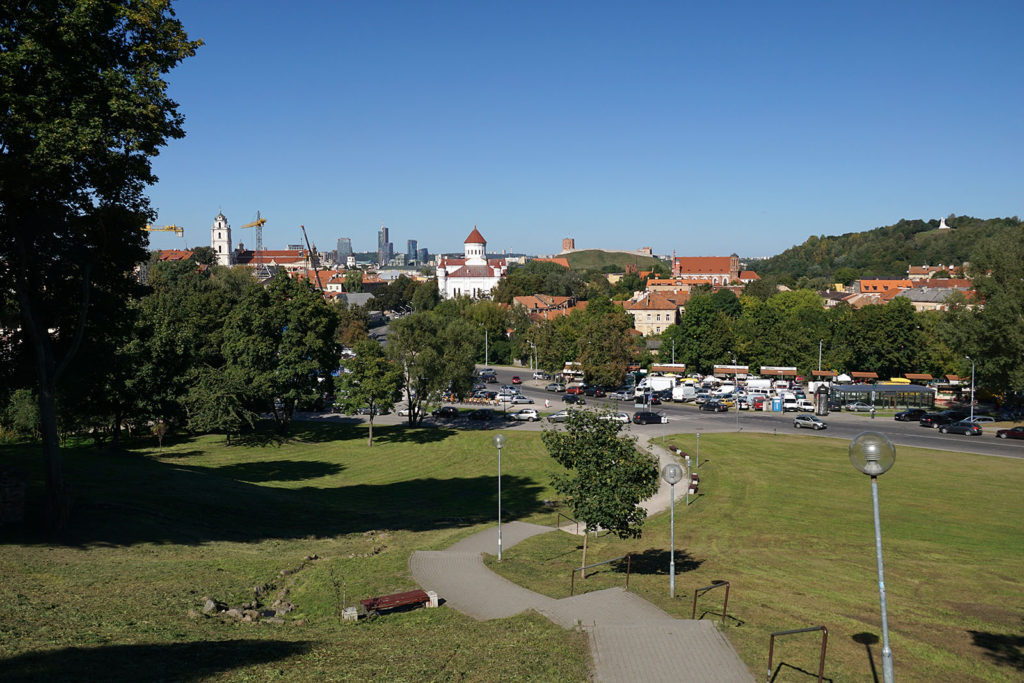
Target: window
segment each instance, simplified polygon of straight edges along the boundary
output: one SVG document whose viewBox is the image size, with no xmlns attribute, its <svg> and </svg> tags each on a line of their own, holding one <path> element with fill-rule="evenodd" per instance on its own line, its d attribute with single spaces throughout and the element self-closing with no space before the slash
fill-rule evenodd
<svg viewBox="0 0 1024 683">
<path fill-rule="evenodd" d="M 647 315 L 647 320 L 649 323 L 652 319 L 652 315 L 653 314 L 649 313 Z"/>
</svg>

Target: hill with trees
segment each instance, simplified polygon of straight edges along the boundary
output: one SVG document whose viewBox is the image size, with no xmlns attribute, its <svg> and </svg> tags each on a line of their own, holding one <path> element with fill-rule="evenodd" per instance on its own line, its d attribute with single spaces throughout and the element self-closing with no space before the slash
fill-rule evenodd
<svg viewBox="0 0 1024 683">
<path fill-rule="evenodd" d="M 590 249 L 571 252 L 565 255 L 571 268 L 576 271 L 597 270 L 620 273 L 625 271 L 627 265 L 635 265 L 641 271 L 653 270 L 656 266 L 666 267 L 666 263 L 657 258 L 621 251 L 608 251 L 597 249 Z"/>
<path fill-rule="evenodd" d="M 749 267 L 763 277 L 773 276 L 781 280 L 820 279 L 824 282 L 847 282 L 860 278 L 905 278 L 909 265 L 961 264 L 970 260 L 977 244 L 995 237 L 1018 238 L 1024 223 L 1016 217 L 983 219 L 951 215 L 945 220 L 951 230 L 938 230 L 939 220 L 901 220 L 895 224 L 867 231 L 833 236 L 811 236 L 805 242 L 768 259 L 749 261 Z"/>
</svg>

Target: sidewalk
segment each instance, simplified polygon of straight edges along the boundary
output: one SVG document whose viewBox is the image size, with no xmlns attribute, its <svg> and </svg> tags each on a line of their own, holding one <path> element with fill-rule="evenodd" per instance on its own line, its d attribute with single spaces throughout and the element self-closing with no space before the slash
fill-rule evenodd
<svg viewBox="0 0 1024 683">
<path fill-rule="evenodd" d="M 486 620 L 511 616 L 527 609 L 534 609 L 565 628 L 581 627 L 588 633 L 597 681 L 613 681 L 737 682 L 752 683 L 753 678 L 730 644 L 712 622 L 675 619 L 645 600 L 620 588 L 595 591 L 571 598 L 555 599 L 530 591 L 499 576 L 483 566 L 481 552 L 497 553 L 497 528 L 493 527 L 461 541 L 444 551 L 417 551 L 410 557 L 409 566 L 414 579 L 425 589 L 436 591 L 448 606 L 477 619 Z M 550 532 L 553 528 L 512 521 L 502 526 L 503 549 L 535 535 Z"/>
</svg>

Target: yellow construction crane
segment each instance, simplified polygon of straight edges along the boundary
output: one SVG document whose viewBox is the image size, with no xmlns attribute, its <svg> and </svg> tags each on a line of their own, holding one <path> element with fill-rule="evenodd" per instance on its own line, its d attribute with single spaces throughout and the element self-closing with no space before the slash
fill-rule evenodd
<svg viewBox="0 0 1024 683">
<path fill-rule="evenodd" d="M 262 235 L 263 227 L 268 220 L 262 217 L 259 211 L 257 211 L 257 219 L 253 222 L 241 226 L 242 229 L 251 228 L 255 228 L 257 241 L 255 253 L 257 264 L 255 273 L 260 280 L 265 279 L 269 277 L 269 271 L 263 264 L 263 258 L 262 254 L 263 250 Z"/>
<path fill-rule="evenodd" d="M 183 228 L 179 226 L 173 225 L 163 226 L 161 227 L 148 224 L 142 228 L 143 231 L 150 232 L 174 232 L 176 237 L 183 237 Z"/>
</svg>

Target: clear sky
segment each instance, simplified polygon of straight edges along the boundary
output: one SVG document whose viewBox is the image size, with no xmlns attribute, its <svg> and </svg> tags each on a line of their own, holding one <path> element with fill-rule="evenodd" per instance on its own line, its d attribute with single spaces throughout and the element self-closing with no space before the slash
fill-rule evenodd
<svg viewBox="0 0 1024 683">
<path fill-rule="evenodd" d="M 180 0 L 175 10 L 191 36 L 207 44 L 169 76 L 170 90 L 186 117 L 187 139 L 172 142 L 154 162 L 160 181 L 150 192 L 159 223 L 184 225 L 188 246 L 208 245 L 212 219 L 222 209 L 234 229 L 264 214 L 266 248 L 301 242 L 300 223 L 321 250 L 334 249 L 337 237 L 350 237 L 356 251 L 376 250 L 376 229 L 388 225 L 397 252 L 413 238 L 433 253 L 457 250 L 476 224 L 493 251 L 558 252 L 562 237 L 575 237 L 577 248 L 634 249 L 649 245 L 659 254 L 768 256 L 811 236 L 867 230 L 905 218 L 936 218 L 953 213 L 983 217 L 1024 215 L 1024 58 L 1019 47 L 1024 8 L 1022 1 L 849 2 L 762 0 L 742 2 L 459 2 Z M 158 248 L 181 247 L 182 239 L 155 233 L 150 244 Z M 253 231 L 234 230 L 234 239 L 255 246 Z"/>
</svg>

